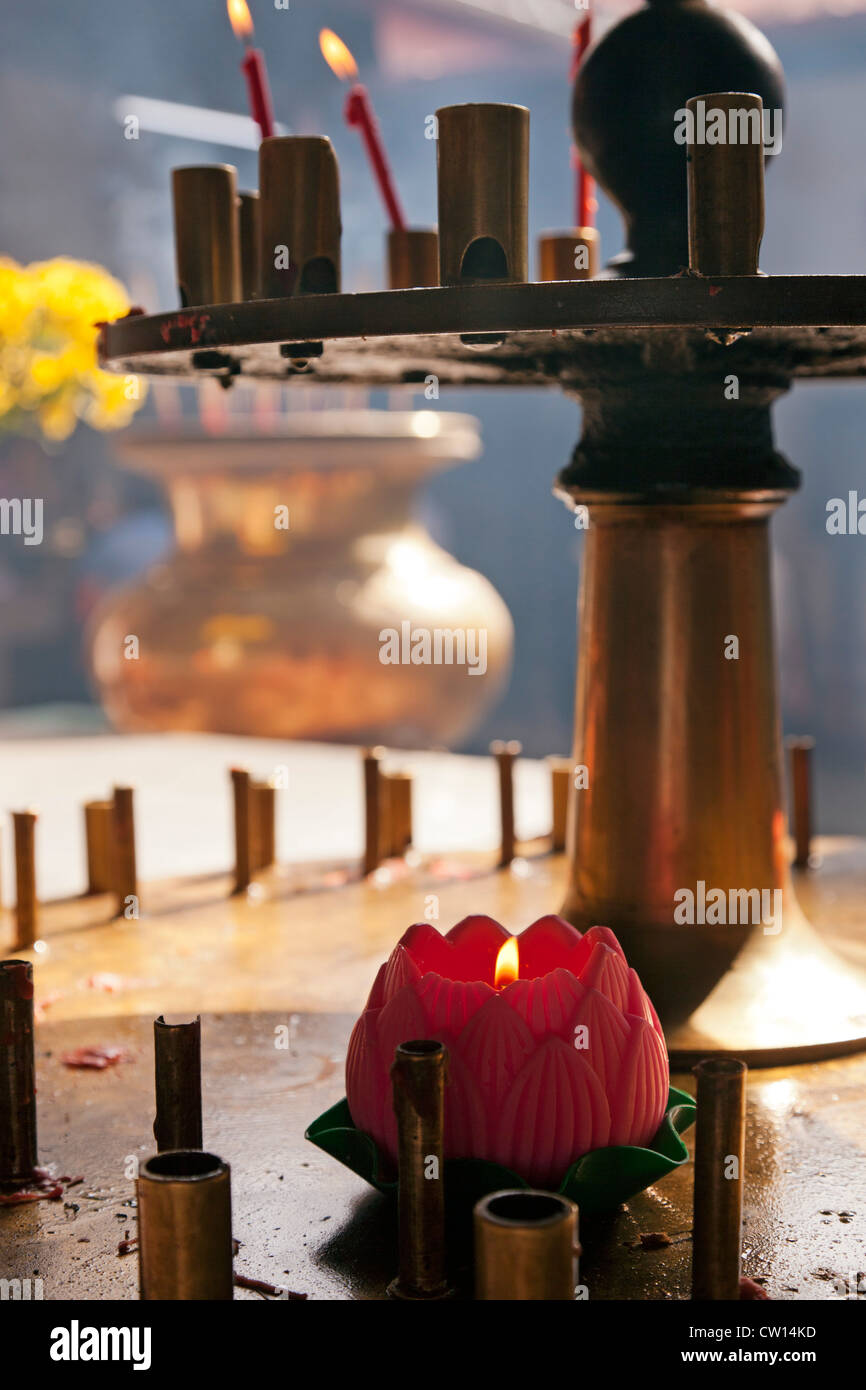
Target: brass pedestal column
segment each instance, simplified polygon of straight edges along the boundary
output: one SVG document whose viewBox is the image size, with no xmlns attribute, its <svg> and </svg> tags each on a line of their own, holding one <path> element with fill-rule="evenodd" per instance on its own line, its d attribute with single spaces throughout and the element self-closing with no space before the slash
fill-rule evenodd
<svg viewBox="0 0 866 1390">
<path fill-rule="evenodd" d="M 726 402 L 715 383 L 683 384 L 649 373 L 624 388 L 603 387 L 584 396 L 585 434 L 558 489 L 590 513 L 579 606 L 579 654 L 574 761 L 588 768 L 588 786 L 573 792 L 569 832 L 570 886 L 562 914 L 582 930 L 598 922 L 613 927 L 660 1013 L 675 1063 L 729 1050 L 755 1064 L 840 1052 L 866 1045 L 866 983 L 823 946 L 798 909 L 789 881 L 770 583 L 769 517 L 797 482 L 797 475 L 772 448 L 768 406 L 779 388 L 755 384 L 738 403 Z"/>
</svg>

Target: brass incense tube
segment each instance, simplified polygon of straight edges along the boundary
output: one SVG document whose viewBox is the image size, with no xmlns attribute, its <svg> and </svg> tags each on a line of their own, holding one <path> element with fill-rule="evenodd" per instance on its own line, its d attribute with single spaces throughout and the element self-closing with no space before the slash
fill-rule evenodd
<svg viewBox="0 0 866 1390">
<path fill-rule="evenodd" d="M 448 1079 L 448 1051 L 440 1041 L 414 1040 L 398 1045 L 391 1071 L 394 1109 L 398 1128 L 398 1181 L 399 1275 L 388 1291 L 394 1297 L 410 1300 L 445 1298 L 450 1292 L 446 1282 L 444 1220 L 445 1215 L 443 1138 L 444 1134 L 444 1089 Z"/>
<path fill-rule="evenodd" d="M 383 837 L 382 828 L 384 795 L 379 753 L 376 749 L 366 749 L 363 754 L 364 800 L 365 812 L 365 845 L 363 861 L 363 873 L 366 877 L 375 870 L 380 863 Z"/>
<path fill-rule="evenodd" d="M 249 771 L 233 768 L 230 773 L 233 791 L 235 847 L 235 886 L 234 891 L 238 893 L 246 891 L 251 881 L 253 872 L 252 857 L 252 802 Z"/>
<path fill-rule="evenodd" d="M 438 286 L 439 282 L 439 254 L 438 233 L 435 228 L 391 228 L 388 233 L 387 245 L 389 285 L 391 289 Z"/>
<path fill-rule="evenodd" d="M 31 1178 L 37 1163 L 37 1126 L 34 1047 L 33 966 L 27 961 L 11 959 L 0 962 L 0 1184 L 16 1185 Z"/>
<path fill-rule="evenodd" d="M 540 235 L 538 243 L 539 277 L 540 281 L 581 280 L 593 278 L 598 274 L 600 255 L 600 235 L 594 227 L 583 227 L 564 232 L 545 232 Z"/>
<path fill-rule="evenodd" d="M 808 736 L 787 739 L 787 745 L 790 755 L 792 815 L 795 848 L 794 865 L 798 868 L 809 867 L 812 831 L 811 786 L 811 764 L 814 739 Z"/>
<path fill-rule="evenodd" d="M 687 144 L 689 243 L 689 269 L 701 275 L 757 275 L 760 248 L 764 227 L 764 173 L 763 104 L 760 96 L 749 93 L 714 93 L 691 98 L 686 105 L 694 120 L 694 138 Z M 709 144 L 705 139 L 713 111 L 722 113 L 725 123 L 726 142 Z"/>
<path fill-rule="evenodd" d="M 177 276 L 182 307 L 234 302 L 240 299 L 240 275 L 238 205 L 235 167 L 228 165 L 205 165 L 177 168 L 172 171 L 172 180 Z"/>
<path fill-rule="evenodd" d="M 511 863 L 515 856 L 516 845 L 513 777 L 514 761 L 523 749 L 518 741 L 513 740 L 508 742 L 496 741 L 490 745 L 490 751 L 496 759 L 499 779 L 501 840 L 500 867 L 505 867 Z"/>
<path fill-rule="evenodd" d="M 480 1200 L 474 1207 L 475 1260 L 475 1298 L 484 1301 L 574 1301 L 577 1278 L 577 1206 L 565 1196 L 531 1189 L 514 1189 L 495 1192 Z"/>
<path fill-rule="evenodd" d="M 551 757 L 547 759 L 551 773 L 552 811 L 552 824 L 551 847 L 554 852 L 563 852 L 566 846 L 568 807 L 574 764 L 570 758 Z"/>
<path fill-rule="evenodd" d="M 529 279 L 528 236 L 529 111 L 524 106 L 480 103 L 449 106 L 437 110 L 438 138 L 437 148 L 440 284 L 455 285 L 480 281 L 525 282 Z"/>
<path fill-rule="evenodd" d="M 168 1150 L 193 1150 L 202 1148 L 201 1043 L 201 1016 L 190 1022 L 169 1025 L 161 1015 L 154 1022 L 154 1043 L 156 1114 L 153 1131 L 159 1153 Z"/>
<path fill-rule="evenodd" d="M 412 778 L 410 774 L 400 772 L 383 774 L 383 783 L 382 790 L 385 802 L 383 821 L 383 857 L 401 857 L 412 844 Z"/>
<path fill-rule="evenodd" d="M 694 1178 L 692 1300 L 732 1301 L 739 1300 L 745 1120 L 746 1064 L 737 1058 L 706 1059 L 693 1068 L 698 1079 Z"/>
<path fill-rule="evenodd" d="M 94 895 L 109 892 L 113 886 L 113 803 L 109 801 L 95 801 L 84 804 L 88 881 L 87 894 Z"/>
<path fill-rule="evenodd" d="M 233 1299 L 233 1260 L 229 1166 L 216 1156 L 196 1149 L 163 1152 L 142 1163 L 137 1180 L 140 1298 L 149 1301 L 217 1301 Z"/>
<path fill-rule="evenodd" d="M 259 195 L 257 191 L 242 191 L 239 195 L 239 211 L 240 292 L 242 300 L 248 300 L 258 297 L 260 281 L 260 234 Z"/>
<path fill-rule="evenodd" d="M 274 864 L 275 857 L 275 788 L 268 783 L 250 782 L 251 841 L 251 867 L 253 874 Z"/>
<path fill-rule="evenodd" d="M 129 906 L 128 898 L 138 898 L 134 818 L 133 788 L 127 787 L 115 787 L 113 793 L 112 835 L 113 857 L 113 887 L 117 896 L 116 915 L 123 916 Z"/>
<path fill-rule="evenodd" d="M 36 876 L 35 865 L 35 829 L 37 818 L 35 811 L 12 812 L 16 884 L 15 920 L 16 924 L 16 949 L 31 948 L 36 938 L 37 916 Z"/>
<path fill-rule="evenodd" d="M 298 294 L 340 291 L 340 246 L 341 230 L 338 164 L 328 137 L 286 136 L 263 139 L 259 150 L 260 230 L 260 291 L 263 298 L 287 297 Z"/>
</svg>

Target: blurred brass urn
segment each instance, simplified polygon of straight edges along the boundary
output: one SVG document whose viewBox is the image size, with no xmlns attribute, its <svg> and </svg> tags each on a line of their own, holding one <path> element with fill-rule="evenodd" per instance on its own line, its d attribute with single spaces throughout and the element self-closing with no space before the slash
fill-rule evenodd
<svg viewBox="0 0 866 1390">
<path fill-rule="evenodd" d="M 164 561 L 102 603 L 91 629 L 91 665 L 100 696 L 111 721 L 122 730 L 187 730 L 409 746 L 455 742 L 471 731 L 502 690 L 510 669 L 513 631 L 508 609 L 489 581 L 451 558 L 413 518 L 415 493 L 429 474 L 478 456 L 481 444 L 473 417 L 429 411 L 403 412 L 331 410 L 288 414 L 262 432 L 244 420 L 215 437 L 199 429 L 138 431 L 121 445 L 125 467 L 160 478 L 169 494 L 177 545 Z"/>
</svg>

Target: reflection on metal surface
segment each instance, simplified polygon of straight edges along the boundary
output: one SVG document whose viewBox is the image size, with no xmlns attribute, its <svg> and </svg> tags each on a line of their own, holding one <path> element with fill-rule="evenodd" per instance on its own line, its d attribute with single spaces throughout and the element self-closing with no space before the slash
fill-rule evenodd
<svg viewBox="0 0 866 1390">
<path fill-rule="evenodd" d="M 289 414 L 272 434 L 242 430 L 219 437 L 144 435 L 127 439 L 122 449 L 130 467 L 162 477 L 172 502 L 178 548 L 139 582 L 106 600 L 93 627 L 91 662 L 108 715 L 122 729 L 180 729 L 407 745 L 441 744 L 465 736 L 497 697 L 511 667 L 512 623 L 502 600 L 484 578 L 452 559 L 412 518 L 416 490 L 431 473 L 475 457 L 480 449 L 476 424 L 470 417 L 421 410 L 407 415 L 384 412 L 325 412 Z M 413 629 L 487 633 L 487 669 L 483 679 L 470 679 L 466 664 L 382 664 L 382 631 L 402 632 L 405 622 Z M 123 659 L 123 637 L 132 631 L 141 639 L 139 660 Z"/>
</svg>

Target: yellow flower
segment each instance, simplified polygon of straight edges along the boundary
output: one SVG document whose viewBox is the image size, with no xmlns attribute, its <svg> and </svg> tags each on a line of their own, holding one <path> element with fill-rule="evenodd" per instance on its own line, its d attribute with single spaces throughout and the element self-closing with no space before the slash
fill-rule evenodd
<svg viewBox="0 0 866 1390">
<path fill-rule="evenodd" d="M 44 434 L 51 439 L 66 438 L 80 418 L 99 429 L 116 429 L 128 424 L 146 394 L 137 378 L 117 377 L 99 370 L 96 351 L 97 322 L 119 318 L 129 307 L 123 286 L 99 266 L 62 257 L 25 266 L 0 257 L 0 415 L 15 424 L 21 411 L 30 412 Z"/>
</svg>

